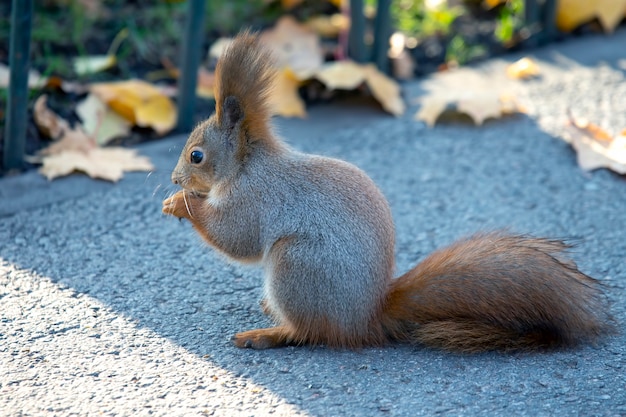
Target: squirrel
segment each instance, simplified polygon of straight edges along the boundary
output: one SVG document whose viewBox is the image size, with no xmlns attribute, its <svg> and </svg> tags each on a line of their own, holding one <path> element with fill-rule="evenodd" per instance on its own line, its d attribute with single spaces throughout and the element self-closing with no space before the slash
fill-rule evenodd
<svg viewBox="0 0 626 417">
<path fill-rule="evenodd" d="M 219 60 L 216 68 L 215 113 L 191 132 L 170 179 L 182 188 L 163 202 L 163 213 L 188 220 L 208 244 L 236 262 L 260 262 L 264 269 L 264 296 L 261 305 L 277 326 L 238 333 L 231 338 L 237 347 L 261 349 L 302 344 L 354 349 L 397 343 L 408 343 L 458 352 L 563 348 L 596 341 L 614 328 L 600 282 L 580 271 L 566 253 L 569 245 L 561 241 L 497 231 L 476 234 L 435 252 L 411 270 L 394 279 L 394 226 L 388 202 L 372 180 L 361 169 L 341 160 L 298 152 L 283 142 L 272 130 L 269 94 L 275 73 L 272 54 L 265 49 L 256 34 L 247 30 L 236 36 Z"/>
</svg>

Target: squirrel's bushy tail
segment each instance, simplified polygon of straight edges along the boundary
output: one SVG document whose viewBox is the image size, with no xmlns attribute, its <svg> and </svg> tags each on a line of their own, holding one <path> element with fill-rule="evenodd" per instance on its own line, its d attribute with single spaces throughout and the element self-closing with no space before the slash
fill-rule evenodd
<svg viewBox="0 0 626 417">
<path fill-rule="evenodd" d="M 392 339 L 455 351 L 474 352 L 499 349 L 508 350 L 525 350 L 566 347 L 593 340 L 612 330 L 611 319 L 607 311 L 606 301 L 597 281 L 579 271 L 574 263 L 563 252 L 570 247 L 561 241 L 510 235 L 499 231 L 474 236 L 435 252 L 410 271 L 393 281 L 383 316 L 383 325 L 388 336 Z"/>
</svg>

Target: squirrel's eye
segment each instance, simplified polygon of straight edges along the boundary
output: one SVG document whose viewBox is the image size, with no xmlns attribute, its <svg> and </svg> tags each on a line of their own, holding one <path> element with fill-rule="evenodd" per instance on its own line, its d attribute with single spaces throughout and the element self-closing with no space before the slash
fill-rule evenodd
<svg viewBox="0 0 626 417">
<path fill-rule="evenodd" d="M 191 162 L 195 164 L 198 164 L 202 162 L 204 156 L 203 152 L 196 150 L 195 150 L 191 152 L 190 157 Z"/>
</svg>

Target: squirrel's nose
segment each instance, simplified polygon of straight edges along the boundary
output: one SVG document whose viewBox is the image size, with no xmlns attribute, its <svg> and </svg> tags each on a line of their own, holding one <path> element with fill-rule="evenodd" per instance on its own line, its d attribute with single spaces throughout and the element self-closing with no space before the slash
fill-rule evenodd
<svg viewBox="0 0 626 417">
<path fill-rule="evenodd" d="M 171 176 L 171 180 L 173 184 L 178 184 L 179 182 L 179 177 L 177 173 L 175 172 L 173 172 Z"/>
</svg>

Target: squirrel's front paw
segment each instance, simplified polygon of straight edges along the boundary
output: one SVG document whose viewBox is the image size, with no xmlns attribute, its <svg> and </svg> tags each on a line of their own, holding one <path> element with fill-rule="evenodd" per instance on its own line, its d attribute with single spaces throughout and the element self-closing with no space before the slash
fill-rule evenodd
<svg viewBox="0 0 626 417">
<path fill-rule="evenodd" d="M 171 215 L 180 218 L 186 218 L 188 219 L 193 217 L 193 200 L 195 199 L 190 193 L 186 193 L 184 190 L 180 190 L 172 196 L 163 201 L 162 212 L 164 214 Z"/>
</svg>

